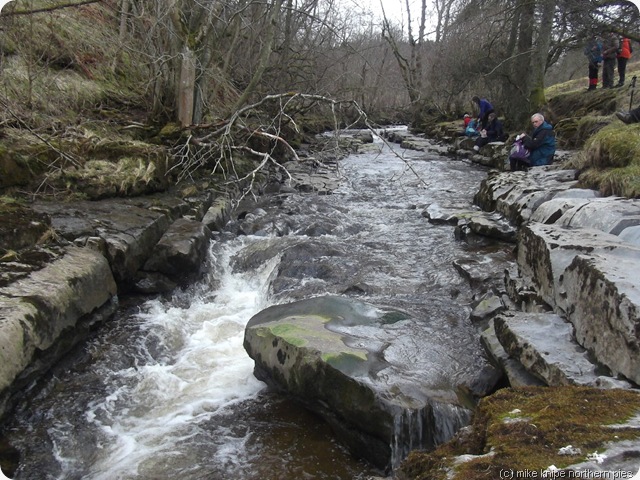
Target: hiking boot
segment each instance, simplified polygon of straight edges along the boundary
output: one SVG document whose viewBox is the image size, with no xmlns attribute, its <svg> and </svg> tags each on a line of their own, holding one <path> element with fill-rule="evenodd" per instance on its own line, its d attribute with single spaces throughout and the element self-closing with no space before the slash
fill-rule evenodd
<svg viewBox="0 0 640 480">
<path fill-rule="evenodd" d="M 620 112 L 616 112 L 616 117 L 626 124 L 634 123 L 632 117 L 628 113 Z"/>
</svg>

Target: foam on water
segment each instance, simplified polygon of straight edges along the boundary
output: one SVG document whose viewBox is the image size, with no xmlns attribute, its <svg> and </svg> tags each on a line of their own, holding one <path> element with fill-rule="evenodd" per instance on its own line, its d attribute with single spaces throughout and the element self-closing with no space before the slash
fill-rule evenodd
<svg viewBox="0 0 640 480">
<path fill-rule="evenodd" d="M 275 261 L 258 272 L 232 274 L 227 267 L 229 258 L 234 252 L 227 250 L 219 256 L 217 266 L 224 269 L 214 298 L 204 295 L 193 299 L 187 307 L 169 306 L 157 300 L 149 302 L 139 317 L 143 334 L 138 343 L 138 349 L 146 362 L 120 371 L 105 372 L 111 385 L 117 386 L 102 400 L 94 403 L 86 413 L 87 420 L 97 425 L 104 435 L 98 458 L 92 469 L 91 479 L 127 478 L 140 474 L 140 466 L 162 456 L 179 456 L 177 446 L 200 434 L 199 426 L 231 405 L 253 397 L 265 386 L 253 376 L 254 363 L 243 349 L 244 329 L 247 321 L 256 313 L 266 307 L 266 285 Z M 247 438 L 236 438 L 230 432 L 223 449 L 216 452 L 220 459 L 232 463 Z M 155 336 L 154 352 L 147 350 L 147 339 Z"/>
</svg>

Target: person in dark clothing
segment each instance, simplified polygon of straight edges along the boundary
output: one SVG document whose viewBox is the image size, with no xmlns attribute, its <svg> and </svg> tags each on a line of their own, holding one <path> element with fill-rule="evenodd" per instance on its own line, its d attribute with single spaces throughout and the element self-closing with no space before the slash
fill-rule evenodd
<svg viewBox="0 0 640 480">
<path fill-rule="evenodd" d="M 599 68 L 602 61 L 602 43 L 600 38 L 596 35 L 594 35 L 585 46 L 584 53 L 588 60 L 588 73 L 589 83 L 588 90 L 593 90 L 597 89 Z"/>
<path fill-rule="evenodd" d="M 478 120 L 480 124 L 482 129 L 486 129 L 488 121 L 488 117 L 490 113 L 494 112 L 494 108 L 490 102 L 487 99 L 478 97 L 479 96 L 473 96 L 472 101 L 476 103 L 479 109 Z"/>
<path fill-rule="evenodd" d="M 614 88 L 614 72 L 617 61 L 617 55 L 619 44 L 618 36 L 613 32 L 608 32 L 603 40 L 603 50 L 602 54 L 603 58 L 603 74 L 602 76 L 603 88 Z"/>
<path fill-rule="evenodd" d="M 524 160 L 509 158 L 511 171 L 522 170 L 528 170 L 529 167 L 547 165 L 552 163 L 556 147 L 555 136 L 552 126 L 546 122 L 542 114 L 536 113 L 530 118 L 534 129 L 531 135 L 521 134 L 515 139 L 522 139 L 522 143 L 531 153 L 525 162 Z"/>
<path fill-rule="evenodd" d="M 640 123 L 640 106 L 633 109 L 628 112 L 616 112 L 616 116 L 622 121 L 627 124 Z"/>
<path fill-rule="evenodd" d="M 494 112 L 493 112 L 488 115 L 488 121 L 486 127 L 480 132 L 481 136 L 476 139 L 474 147 L 473 147 L 475 151 L 479 151 L 481 147 L 489 143 L 499 141 L 503 141 L 505 136 L 502 124 Z"/>
</svg>

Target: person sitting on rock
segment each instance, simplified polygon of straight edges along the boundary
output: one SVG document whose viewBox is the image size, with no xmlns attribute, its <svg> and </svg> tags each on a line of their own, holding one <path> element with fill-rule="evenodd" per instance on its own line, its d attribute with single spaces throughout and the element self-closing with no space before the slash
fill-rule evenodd
<svg viewBox="0 0 640 480">
<path fill-rule="evenodd" d="M 472 120 L 472 118 L 470 114 L 469 113 L 465 113 L 463 117 L 463 123 L 461 133 L 460 131 L 459 136 L 465 136 L 467 128 Z"/>
<path fill-rule="evenodd" d="M 478 123 L 476 119 L 471 119 L 471 120 L 468 124 L 465 129 L 464 135 L 468 137 L 476 137 L 480 135 L 480 133 L 478 130 Z"/>
<path fill-rule="evenodd" d="M 499 141 L 503 141 L 505 137 L 502 124 L 494 112 L 493 112 L 488 115 L 488 121 L 486 127 L 480 131 L 480 136 L 476 140 L 473 148 L 476 152 L 480 150 L 481 147 L 489 143 Z"/>
<path fill-rule="evenodd" d="M 617 118 L 627 124 L 637 123 L 640 122 L 640 106 L 633 109 L 628 112 L 616 112 Z"/>
<path fill-rule="evenodd" d="M 556 148 L 556 143 L 555 134 L 551 125 L 545 121 L 544 116 L 539 113 L 535 113 L 531 118 L 531 122 L 534 128 L 533 132 L 529 135 L 522 133 L 516 137 L 517 141 L 521 139 L 523 144 L 530 152 L 530 154 L 526 161 L 519 160 L 517 162 L 510 158 L 511 170 L 527 170 L 529 167 L 547 165 L 552 163 Z"/>
</svg>

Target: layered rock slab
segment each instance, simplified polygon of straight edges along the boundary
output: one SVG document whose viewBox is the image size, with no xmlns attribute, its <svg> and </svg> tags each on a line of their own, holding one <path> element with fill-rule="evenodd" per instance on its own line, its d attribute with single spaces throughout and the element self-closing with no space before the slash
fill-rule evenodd
<svg viewBox="0 0 640 480">
<path fill-rule="evenodd" d="M 338 436 L 355 455 L 368 460 L 380 468 L 386 469 L 396 466 L 410 450 L 424 448 L 430 449 L 452 437 L 457 430 L 469 422 L 473 397 L 487 396 L 500 378 L 481 351 L 470 352 L 453 340 L 448 344 L 439 341 L 422 322 L 405 312 L 375 306 L 343 297 L 324 296 L 271 307 L 257 314 L 249 321 L 245 333 L 245 349 L 256 362 L 255 375 L 270 385 L 292 395 L 329 422 Z"/>
<path fill-rule="evenodd" d="M 591 362 L 585 349 L 579 347 L 573 338 L 572 325 L 557 315 L 550 313 L 505 312 L 497 316 L 494 320 L 494 327 L 496 336 L 510 357 L 516 359 L 530 372 L 549 386 L 584 385 L 595 386 L 598 382 L 597 366 Z"/>
<path fill-rule="evenodd" d="M 57 341 L 64 332 L 73 330 L 83 318 L 107 307 L 106 315 L 111 314 L 117 302 L 115 281 L 105 258 L 93 250 L 86 248 L 69 247 L 61 256 L 49 265 L 6 287 L 0 288 L 0 412 L 4 411 L 12 388 L 20 388 L 28 382 L 34 374 L 44 371 L 50 366 L 46 356 L 51 352 L 55 358 L 60 354 L 49 350 L 55 348 L 65 349 L 65 345 L 58 345 Z"/>
<path fill-rule="evenodd" d="M 552 225 L 532 223 L 521 229 L 517 260 L 521 275 L 531 281 L 544 301 L 573 324 L 578 343 L 587 349 L 615 375 L 621 375 L 636 383 L 640 383 L 640 288 L 638 282 L 640 267 L 640 248 L 624 242 L 617 236 L 586 228 L 574 230 Z"/>
</svg>

